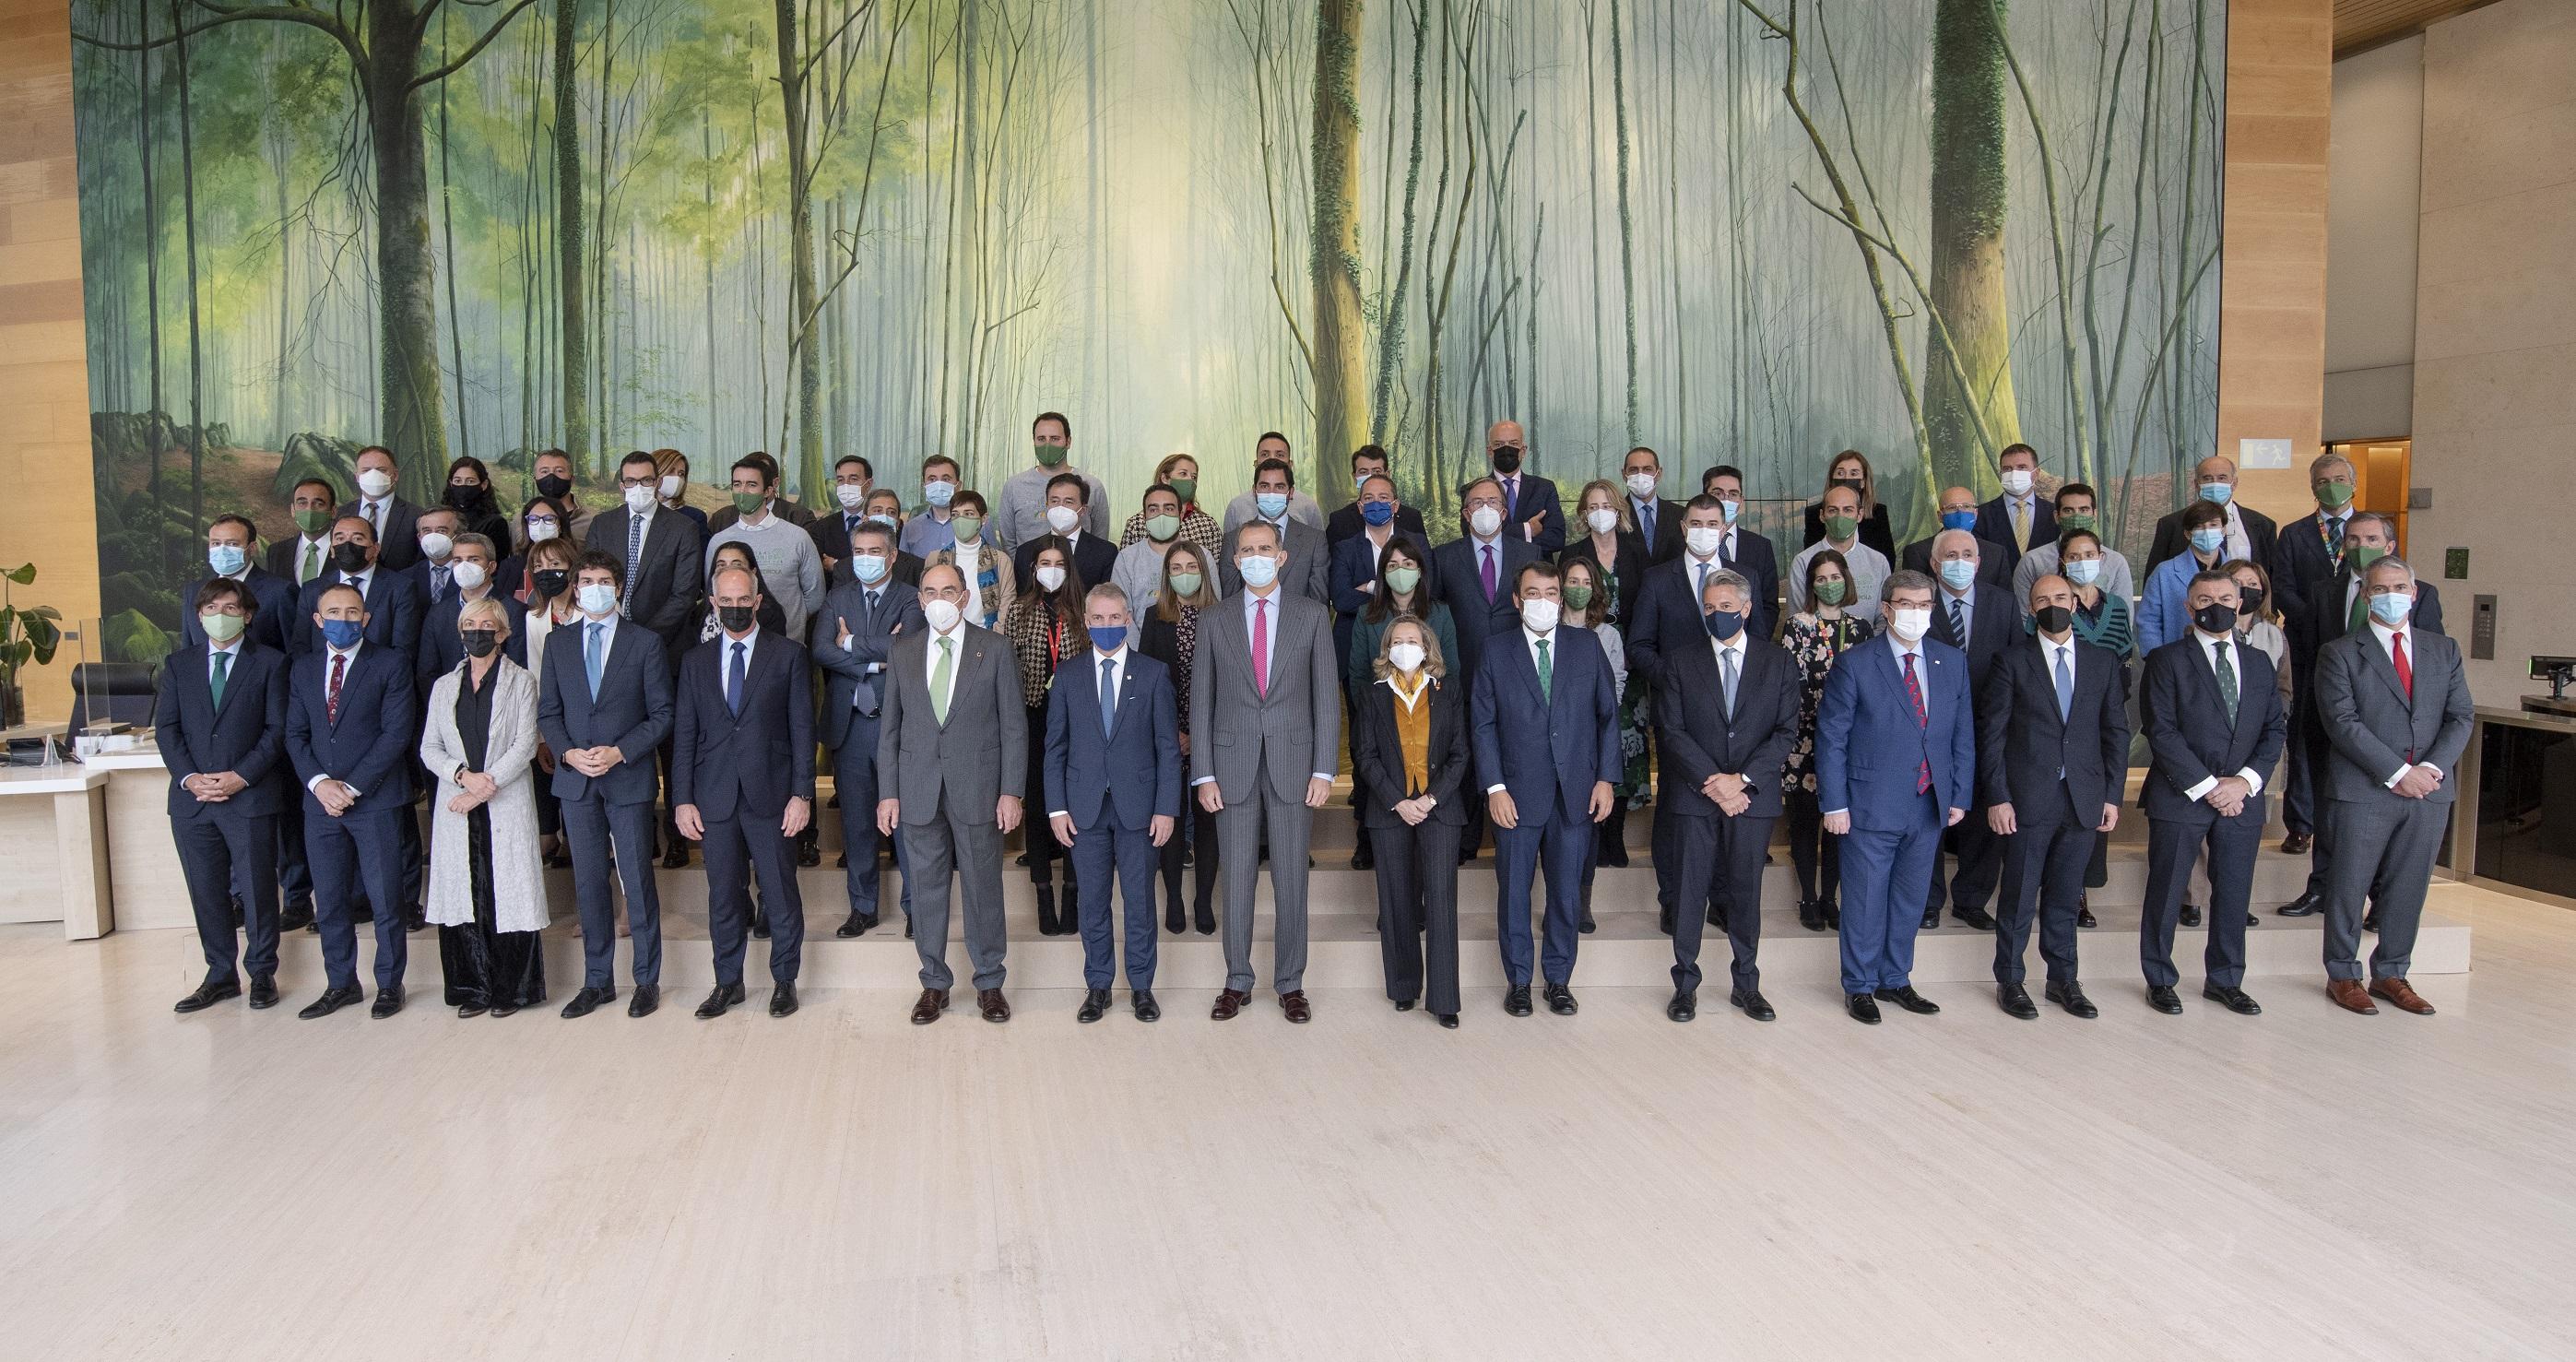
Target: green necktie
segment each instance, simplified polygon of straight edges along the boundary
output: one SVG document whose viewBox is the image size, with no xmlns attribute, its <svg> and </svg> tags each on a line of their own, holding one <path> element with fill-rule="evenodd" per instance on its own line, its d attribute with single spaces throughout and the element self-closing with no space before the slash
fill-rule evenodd
<svg viewBox="0 0 2576 1362">
<path fill-rule="evenodd" d="M 319 574 L 321 563 L 321 549 L 319 543 L 308 543 L 304 552 L 299 574 L 299 586 L 310 582 Z"/>
<path fill-rule="evenodd" d="M 2368 603 L 2366 593 L 2356 592 L 2348 612 L 2347 633 L 2360 631 L 2369 617 Z"/>
<path fill-rule="evenodd" d="M 1552 684 L 1553 670 L 1550 655 L 1550 643 L 1548 639 L 1542 638 L 1535 642 L 1538 650 L 1537 669 L 1543 699 L 1552 703 Z"/>
<path fill-rule="evenodd" d="M 2223 642 L 2215 645 L 2215 664 L 2217 684 L 2231 725 L 2235 722 L 2238 713 L 2240 694 L 2237 674 L 2231 661 L 2228 644 Z"/>
<path fill-rule="evenodd" d="M 934 664 L 929 683 L 934 720 L 944 726 L 949 710 L 949 692 L 953 655 L 953 639 L 946 637 L 937 639 L 938 656 Z"/>
<path fill-rule="evenodd" d="M 231 653 L 227 650 L 214 653 L 212 677 L 210 687 L 213 705 L 220 709 L 227 683 Z"/>
</svg>

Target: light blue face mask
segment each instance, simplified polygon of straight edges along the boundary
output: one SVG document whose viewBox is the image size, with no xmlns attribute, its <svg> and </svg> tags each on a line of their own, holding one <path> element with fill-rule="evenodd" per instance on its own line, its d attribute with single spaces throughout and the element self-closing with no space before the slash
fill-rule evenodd
<svg viewBox="0 0 2576 1362">
<path fill-rule="evenodd" d="M 2098 579 L 2103 564 L 2097 559 L 2067 561 L 2062 564 L 2064 574 L 2075 586 L 2090 586 Z"/>
<path fill-rule="evenodd" d="M 1953 590 L 1965 590 L 1974 582 L 1977 571 L 1977 564 L 1970 560 L 1950 559 L 1940 564 L 1940 574 L 1944 583 Z"/>
<path fill-rule="evenodd" d="M 931 481 L 925 483 L 924 492 L 925 501 L 931 506 L 943 509 L 948 507 L 957 489 L 955 483 L 944 481 Z"/>
<path fill-rule="evenodd" d="M 2218 553 L 2226 538 L 2222 529 L 2205 528 L 2190 532 L 2189 542 L 2196 551 L 2204 556 Z"/>
<path fill-rule="evenodd" d="M 2232 498 L 2232 485 L 2225 483 L 2206 483 L 2198 487 L 2198 495 L 2205 501 L 2223 506 L 2229 503 Z"/>
<path fill-rule="evenodd" d="M 2414 603 L 2412 598 L 2404 593 L 2373 594 L 2368 602 L 2371 615 L 2381 623 L 2393 627 L 2409 618 Z"/>
<path fill-rule="evenodd" d="M 229 577 L 242 571 L 247 563 L 247 552 L 239 546 L 227 544 L 209 545 L 208 554 L 209 566 L 216 575 Z"/>
<path fill-rule="evenodd" d="M 1278 560 L 1274 557 L 1263 555 L 1254 555 L 1241 558 L 1238 563 L 1238 569 L 1247 586 L 1257 589 L 1266 589 L 1276 581 L 1279 568 Z"/>
<path fill-rule="evenodd" d="M 1275 520 L 1285 514 L 1290 500 L 1288 494 L 1264 492 L 1255 494 L 1256 507 L 1262 518 Z"/>
<path fill-rule="evenodd" d="M 888 564 L 885 556 L 877 553 L 858 553 L 853 556 L 852 562 L 856 576 L 863 583 L 872 585 L 884 579 L 888 571 Z"/>
</svg>

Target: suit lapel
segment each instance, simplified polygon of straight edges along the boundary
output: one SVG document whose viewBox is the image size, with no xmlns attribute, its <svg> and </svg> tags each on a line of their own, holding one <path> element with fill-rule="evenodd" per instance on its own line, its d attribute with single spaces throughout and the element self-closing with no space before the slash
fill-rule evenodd
<svg viewBox="0 0 2576 1362">
<path fill-rule="evenodd" d="M 2387 687 L 2395 701 L 2413 717 L 2413 702 L 2395 668 L 2393 659 L 2388 650 L 2380 644 L 2375 631 L 2365 624 L 2362 634 L 2368 638 L 2371 669 Z M 2410 628 L 2410 655 L 2410 665 L 2421 671 L 2420 649 L 2415 648 L 2413 632 Z"/>
</svg>

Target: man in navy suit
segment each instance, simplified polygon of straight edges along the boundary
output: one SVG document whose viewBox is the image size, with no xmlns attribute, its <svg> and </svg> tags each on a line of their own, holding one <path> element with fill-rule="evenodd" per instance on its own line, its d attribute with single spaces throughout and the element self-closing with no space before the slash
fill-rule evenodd
<svg viewBox="0 0 2576 1362">
<path fill-rule="evenodd" d="M 188 1014 L 242 994 L 237 968 L 232 904 L 241 904 L 252 1008 L 273 1007 L 280 927 L 276 867 L 276 812 L 293 796 L 284 761 L 287 691 L 286 654 L 252 640 L 261 606 L 248 586 L 221 574 L 193 593 L 200 641 L 175 650 L 165 662 L 153 720 L 156 740 L 171 778 L 168 805 L 180 861 L 208 970 L 203 982 L 173 1009 Z"/>
<path fill-rule="evenodd" d="M 2195 574 L 2185 588 L 2191 631 L 2146 657 L 2140 707 L 2152 760 L 2142 802 L 2150 822 L 2149 873 L 2141 925 L 2141 960 L 2152 1008 L 2172 1016 L 2182 1013 L 2171 947 L 2193 862 L 2206 846 L 2211 890 L 2203 996 L 2243 1015 L 2259 1015 L 2260 1007 L 2241 990 L 2248 897 L 2264 824 L 2263 777 L 2280 753 L 2287 734 L 2272 663 L 2263 650 L 2243 646 L 2234 631 L 2239 596 L 2232 575 L 2212 569 Z"/>
<path fill-rule="evenodd" d="M 918 636 L 926 626 L 915 587 L 894 580 L 895 534 L 881 524 L 862 522 L 850 539 L 851 579 L 832 589 L 815 621 L 812 655 L 824 672 L 825 692 L 818 736 L 834 753 L 833 771 L 845 849 L 849 915 L 835 935 L 857 937 L 878 924 L 880 897 L 877 752 L 888 662 L 897 641 Z M 911 918 L 908 878 L 903 889 L 908 931 Z M 904 869 L 901 840 L 893 840 L 899 872 Z"/>
<path fill-rule="evenodd" d="M 761 632 L 756 621 L 760 596 L 753 573 L 737 568 L 718 572 L 709 589 L 722 632 L 689 654 L 678 673 L 673 798 L 680 833 L 703 844 L 716 985 L 695 1016 L 714 1019 L 746 999 L 742 979 L 749 922 L 750 877 L 756 873 L 770 921 L 771 1017 L 786 1017 L 799 1009 L 796 988 L 804 926 L 793 841 L 810 820 L 814 786 L 814 741 L 808 651 L 790 638 Z"/>
<path fill-rule="evenodd" d="M 319 477 L 306 477 L 291 489 L 289 511 L 297 532 L 272 543 L 267 552 L 266 570 L 288 583 L 293 592 L 328 568 L 331 551 L 330 530 L 336 516 L 337 492 L 330 482 Z M 290 626 L 285 630 L 290 637 L 295 632 Z"/>
<path fill-rule="evenodd" d="M 2035 916 L 2039 922 L 2047 998 L 2081 1019 L 2099 1016 L 2077 980 L 2077 923 L 2094 836 L 2114 829 L 2125 784 L 2130 733 L 2124 711 L 2123 657 L 2073 637 L 2075 591 L 2067 579 L 2047 573 L 2034 582 L 2028 601 L 2037 639 L 2016 642 L 2001 652 L 1975 687 L 1979 752 L 1977 772 L 1986 825 L 2005 855 L 1995 960 L 1998 1005 L 2009 1015 L 2028 1021 L 2039 1015 L 2023 984 L 2024 958 Z"/>
<path fill-rule="evenodd" d="M 463 519 L 456 510 L 442 505 L 422 509 L 415 517 L 415 544 L 419 554 L 400 572 L 411 581 L 422 602 L 424 611 L 453 599 L 457 589 L 453 579 L 453 547 L 463 527 Z"/>
<path fill-rule="evenodd" d="M 1513 579 L 1521 623 L 1512 632 L 1493 636 L 1471 690 L 1471 740 L 1489 818 L 1496 831 L 1499 937 L 1507 978 L 1506 1011 L 1515 1016 L 1531 1015 L 1531 876 L 1543 866 L 1546 880 L 1543 973 L 1547 1003 L 1556 1015 L 1573 1015 L 1578 1008 L 1569 986 L 1577 947 L 1582 875 L 1594 848 L 1594 825 L 1609 814 L 1623 758 L 1616 733 L 1617 692 L 1606 654 L 1588 629 L 1560 629 L 1561 589 L 1558 571 L 1551 563 L 1526 563 Z M 1543 716 L 1545 741 L 1534 731 Z"/>
<path fill-rule="evenodd" d="M 1462 512 L 1467 523 L 1467 534 L 1432 550 L 1432 587 L 1436 597 L 1449 607 L 1460 656 L 1451 660 L 1450 679 L 1471 694 L 1489 639 L 1517 629 L 1518 611 L 1513 585 L 1522 567 L 1541 560 L 1540 552 L 1511 528 L 1506 520 L 1501 483 L 1484 477 L 1464 488 Z M 1473 857 L 1483 837 L 1484 803 L 1470 799 L 1458 857 L 1462 864 Z"/>
<path fill-rule="evenodd" d="M 373 906 L 378 996 L 370 1014 L 378 1018 L 393 1016 L 403 1005 L 407 943 L 400 911 L 406 859 L 399 825 L 409 819 L 419 727 L 411 664 L 406 654 L 373 641 L 367 600 L 353 584 L 337 583 L 321 590 L 313 626 L 322 643 L 316 651 L 293 660 L 286 723 L 286 752 L 304 789 L 304 825 L 326 971 L 326 990 L 298 1015 L 316 1019 L 364 998 L 357 980 L 353 901 L 362 893 Z"/>
<path fill-rule="evenodd" d="M 1098 1021 L 1110 1003 L 1115 961 L 1110 900 L 1112 870 L 1124 897 L 1126 973 L 1133 1012 L 1143 1022 L 1161 1015 L 1152 991 L 1156 962 L 1156 928 L 1153 897 L 1159 854 L 1175 828 L 1182 791 L 1176 696 L 1167 667 L 1128 646 L 1131 611 L 1124 592 L 1113 584 L 1102 584 L 1086 593 L 1086 624 L 1093 648 L 1071 652 L 1059 666 L 1049 694 L 1043 782 L 1053 833 L 1069 849 L 1080 894 L 1086 996 L 1076 1016 L 1081 1023 Z"/>
<path fill-rule="evenodd" d="M 1776 1016 L 1758 988 L 1762 869 L 1773 825 L 1782 812 L 1782 770 L 1801 723 L 1797 669 L 1786 651 L 1749 631 L 1751 588 L 1739 574 L 1723 570 L 1710 575 L 1701 595 L 1704 646 L 1668 638 L 1654 704 L 1662 755 L 1659 803 L 1672 805 L 1679 865 L 1676 879 L 1681 902 L 1720 902 L 1732 952 L 1730 1003 L 1759 1022 Z M 1687 1022 L 1695 1018 L 1703 917 L 1695 911 L 1674 917 L 1675 993 L 1666 1010 L 1672 1021 Z"/>
<path fill-rule="evenodd" d="M 1524 471 L 1526 440 L 1521 425 L 1509 419 L 1494 422 L 1486 433 L 1486 450 L 1490 471 L 1500 493 L 1506 537 L 1532 546 L 1540 557 L 1552 559 L 1566 544 L 1566 523 L 1557 487 L 1550 479 Z"/>
<path fill-rule="evenodd" d="M 2318 820 L 2313 797 L 2310 758 L 2322 750 L 2310 746 L 2313 654 L 2302 656 L 2297 631 L 2309 600 L 2343 567 L 2342 551 L 2357 489 L 2356 469 L 2346 457 L 2328 451 L 2311 461 L 2309 473 L 2316 511 L 2280 526 L 2269 568 L 2276 603 L 2289 629 L 2293 685 L 2292 732 L 2282 813 L 2287 832 L 2280 849 L 2293 855 L 2310 852 Z M 2322 909 L 2321 894 L 2316 898 L 2303 894 L 2296 904 L 2312 912 Z"/>
<path fill-rule="evenodd" d="M 1381 588 L 1377 580 L 1380 561 L 1387 545 L 1404 530 L 1403 519 L 1408 510 L 1402 506 L 1392 478 L 1382 471 L 1364 474 L 1355 484 L 1357 500 L 1346 509 L 1360 525 L 1359 530 L 1331 544 L 1329 586 L 1337 660 L 1346 665 L 1356 615 L 1363 611 Z"/>
<path fill-rule="evenodd" d="M 1328 551 L 1337 551 L 1341 544 L 1370 528 L 1364 517 L 1361 503 L 1356 500 L 1335 510 L 1327 517 L 1325 529 Z M 1391 477 L 1389 456 L 1382 446 L 1371 444 L 1359 447 L 1351 455 L 1351 484 L 1356 495 L 1371 477 Z M 1394 513 L 1392 530 L 1412 534 L 1428 541 L 1428 534 L 1419 511 L 1399 503 Z"/>
<path fill-rule="evenodd" d="M 1659 454 L 1650 447 L 1636 446 L 1623 457 L 1621 472 L 1629 513 L 1648 548 L 1649 564 L 1660 564 L 1678 556 L 1682 548 L 1682 503 L 1657 496 L 1662 473 Z M 1713 469 L 1702 476 L 1703 486 L 1717 470 Z"/>
<path fill-rule="evenodd" d="M 200 621 L 202 588 L 216 580 L 230 580 L 243 588 L 256 608 L 247 636 L 250 642 L 282 653 L 288 649 L 289 625 L 294 616 L 297 592 L 292 583 L 256 563 L 257 528 L 245 517 L 227 512 L 210 521 L 206 535 L 210 576 L 190 581 L 180 593 L 181 644 L 192 648 L 208 642 Z"/>
<path fill-rule="evenodd" d="M 382 547 L 382 565 L 394 572 L 403 572 L 420 560 L 417 521 L 422 509 L 395 492 L 400 470 L 390 449 L 372 445 L 361 449 L 355 460 L 358 496 L 339 507 L 341 517 L 355 517 L 367 524 L 372 542 Z"/>
<path fill-rule="evenodd" d="M 2054 507 L 2036 489 L 2038 455 L 2029 444 L 2007 444 L 1997 457 L 2002 493 L 1979 507 L 1974 535 L 2006 550 L 2007 560 L 2003 565 L 2007 575 L 2029 548 L 2056 540 Z"/>
<path fill-rule="evenodd" d="M 1980 694 L 1993 663 L 2010 642 L 2021 637 L 2018 608 L 2005 589 L 1989 585 L 1981 566 L 1981 546 L 1970 532 L 1946 529 L 1934 536 L 1931 552 L 1938 584 L 1930 636 L 1967 654 L 1971 696 Z M 2004 850 L 1981 817 L 1964 820 L 1946 837 L 1957 859 L 1955 879 L 1945 885 L 1937 857 L 1923 914 L 1922 930 L 1937 929 L 1945 897 L 1959 922 L 1978 931 L 1993 931 L 1996 924 L 1983 905 L 1994 895 L 2003 870 Z"/>
<path fill-rule="evenodd" d="M 579 1018 L 614 1000 L 615 891 L 622 883 L 630 925 L 635 989 L 628 1011 L 631 1018 L 648 1015 L 657 1008 L 661 943 L 658 894 L 652 867 L 656 781 L 652 757 L 673 726 L 672 672 L 657 635 L 620 618 L 620 566 L 616 557 L 593 550 L 582 555 L 575 568 L 575 599 L 583 617 L 551 634 L 539 679 L 538 730 L 558 760 L 551 787 L 560 802 L 564 838 L 570 848 L 585 960 L 584 983 L 560 1015 Z"/>
<path fill-rule="evenodd" d="M 1818 801 L 1825 830 L 1842 838 L 1841 972 L 1847 1012 L 1857 1020 L 1876 1025 L 1882 998 L 1919 1015 L 1939 1012 L 1909 982 L 1921 906 L 1936 865 L 1941 829 L 1960 822 L 1974 796 L 1974 720 L 1966 654 L 1929 637 L 1936 587 L 1925 575 L 1899 570 L 1881 588 L 1889 636 L 1845 651 L 1835 662 L 1821 700 L 1816 727 Z"/>
<path fill-rule="evenodd" d="M 525 666 L 525 606 L 509 596 L 500 594 L 494 578 L 499 556 L 495 545 L 485 535 L 468 533 L 457 537 L 447 562 L 452 584 L 445 599 L 427 608 L 414 652 L 418 693 L 425 697 L 436 680 L 462 663 L 464 655 L 457 622 L 465 604 L 497 596 L 509 623 L 503 651 L 513 661 Z"/>
</svg>

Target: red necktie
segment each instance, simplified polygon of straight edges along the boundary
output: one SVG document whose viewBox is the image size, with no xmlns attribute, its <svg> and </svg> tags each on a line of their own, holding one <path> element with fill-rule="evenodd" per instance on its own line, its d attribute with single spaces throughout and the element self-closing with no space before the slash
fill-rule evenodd
<svg viewBox="0 0 2576 1362">
<path fill-rule="evenodd" d="M 2394 633 L 2391 637 L 2392 659 L 2403 690 L 2410 703 L 2413 696 L 2413 671 L 2405 647 L 2405 635 Z"/>
<path fill-rule="evenodd" d="M 345 672 L 346 654 L 334 652 L 326 692 L 326 722 L 336 726 L 337 707 L 342 690 Z"/>
<path fill-rule="evenodd" d="M 1928 729 L 1928 718 L 1914 664 L 1914 653 L 1902 653 L 1904 684 L 1919 727 Z M 1927 757 L 1918 764 L 1918 795 L 1929 791 L 1933 785 Z"/>
<path fill-rule="evenodd" d="M 1255 601 L 1255 617 L 1251 647 L 1257 694 L 1266 699 L 1269 664 L 1269 632 L 1266 615 L 1268 599 L 1257 597 Z"/>
</svg>

